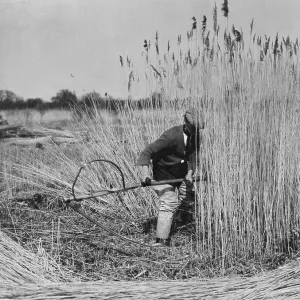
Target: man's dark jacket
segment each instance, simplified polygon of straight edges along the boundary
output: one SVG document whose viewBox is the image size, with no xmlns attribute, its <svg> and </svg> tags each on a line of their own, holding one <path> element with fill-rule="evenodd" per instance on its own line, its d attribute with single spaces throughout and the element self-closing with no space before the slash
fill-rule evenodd
<svg viewBox="0 0 300 300">
<path fill-rule="evenodd" d="M 183 126 L 179 125 L 171 128 L 163 133 L 157 140 L 150 144 L 143 150 L 138 158 L 136 165 L 149 165 L 152 159 L 153 171 L 153 178 L 156 180 L 161 180 L 183 178 L 186 176 L 188 169 L 193 169 L 190 162 L 188 163 L 192 155 L 195 150 L 190 151 L 185 147 L 184 142 Z"/>
</svg>

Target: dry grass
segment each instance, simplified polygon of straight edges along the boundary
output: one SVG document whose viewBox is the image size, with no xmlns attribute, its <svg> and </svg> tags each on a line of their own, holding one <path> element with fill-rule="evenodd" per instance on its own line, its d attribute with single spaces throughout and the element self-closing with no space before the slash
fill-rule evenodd
<svg viewBox="0 0 300 300">
<path fill-rule="evenodd" d="M 70 280 L 70 276 L 52 259 L 48 255 L 42 245 L 42 241 L 37 245 L 36 254 L 24 249 L 19 243 L 14 241 L 5 234 L 4 232 L 0 231 L 0 266 L 1 264 L 0 273 L 0 282 L 10 284 L 23 284 L 32 283 L 37 284 L 66 281 L 67 277 Z"/>
</svg>

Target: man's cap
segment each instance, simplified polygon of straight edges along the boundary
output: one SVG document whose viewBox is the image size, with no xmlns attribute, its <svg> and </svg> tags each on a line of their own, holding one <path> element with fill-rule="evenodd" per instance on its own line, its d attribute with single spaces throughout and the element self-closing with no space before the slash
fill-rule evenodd
<svg viewBox="0 0 300 300">
<path fill-rule="evenodd" d="M 184 120 L 189 129 L 193 130 L 200 129 L 204 129 L 205 124 L 204 119 L 203 113 L 194 108 L 191 108 L 186 111 L 184 115 Z"/>
</svg>

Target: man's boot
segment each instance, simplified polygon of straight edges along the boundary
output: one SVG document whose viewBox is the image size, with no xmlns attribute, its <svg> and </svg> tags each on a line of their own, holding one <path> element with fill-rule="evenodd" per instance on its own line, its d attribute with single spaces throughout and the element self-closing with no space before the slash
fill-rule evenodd
<svg viewBox="0 0 300 300">
<path fill-rule="evenodd" d="M 170 246 L 170 234 L 173 217 L 173 213 L 171 212 L 163 211 L 159 211 L 159 213 L 157 223 L 156 242 L 159 245 Z"/>
</svg>

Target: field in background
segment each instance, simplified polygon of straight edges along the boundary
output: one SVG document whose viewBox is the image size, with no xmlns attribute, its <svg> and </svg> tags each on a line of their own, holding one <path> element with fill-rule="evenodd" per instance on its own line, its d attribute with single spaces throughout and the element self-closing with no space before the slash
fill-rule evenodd
<svg viewBox="0 0 300 300">
<path fill-rule="evenodd" d="M 14 125 L 21 124 L 25 126 L 35 126 L 39 125 L 56 126 L 62 126 L 62 130 L 72 118 L 72 112 L 69 110 L 63 110 L 59 109 L 53 110 L 40 111 L 32 109 L 25 109 L 21 110 L 6 110 L 0 111 L 0 115 L 2 115 L 3 119 L 7 120 L 10 125 Z"/>
</svg>

